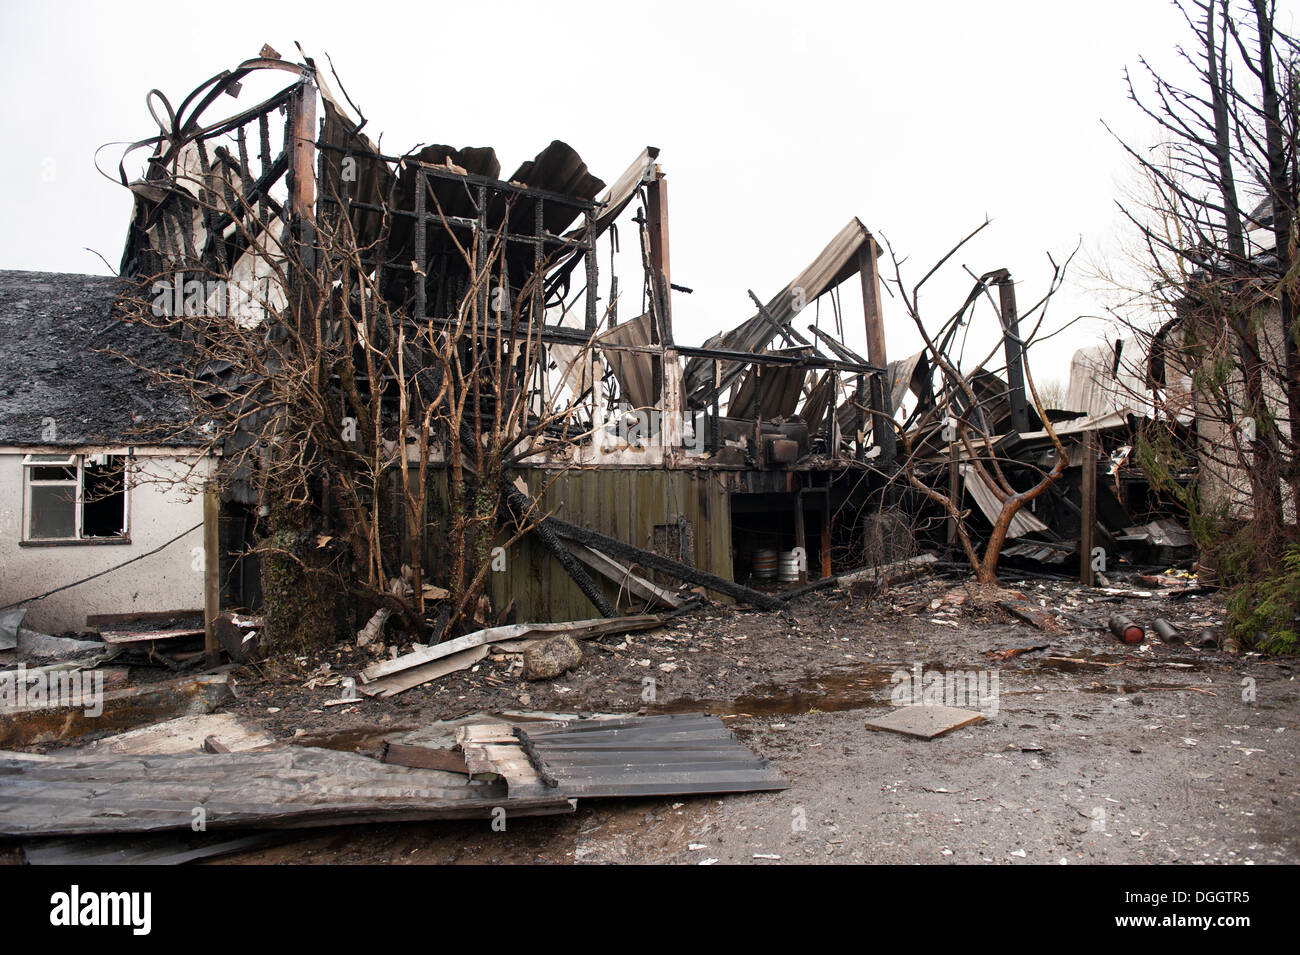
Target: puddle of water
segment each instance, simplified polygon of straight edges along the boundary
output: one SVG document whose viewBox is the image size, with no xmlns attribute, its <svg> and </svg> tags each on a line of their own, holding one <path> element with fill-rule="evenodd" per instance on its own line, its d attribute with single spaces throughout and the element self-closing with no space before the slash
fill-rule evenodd
<svg viewBox="0 0 1300 955">
<path fill-rule="evenodd" d="M 891 675 L 908 667 L 891 664 L 868 664 L 837 668 L 817 675 L 806 676 L 787 684 L 767 684 L 729 700 L 698 698 L 679 698 L 667 703 L 649 707 L 655 713 L 705 712 L 722 717 L 768 717 L 804 714 L 811 712 L 836 712 L 890 704 Z"/>
<path fill-rule="evenodd" d="M 378 753 L 384 741 L 392 735 L 411 731 L 420 728 L 416 725 L 403 725 L 363 726 L 345 730 L 313 732 L 296 737 L 292 742 L 297 746 L 314 747 L 349 752 Z"/>
<path fill-rule="evenodd" d="M 1079 692 L 1094 693 L 1101 693 L 1113 695 L 1129 695 L 1152 691 L 1191 691 L 1206 695 L 1218 695 L 1217 691 L 1203 686 L 1195 686 L 1187 684 L 1093 684 L 1077 688 Z"/>
</svg>

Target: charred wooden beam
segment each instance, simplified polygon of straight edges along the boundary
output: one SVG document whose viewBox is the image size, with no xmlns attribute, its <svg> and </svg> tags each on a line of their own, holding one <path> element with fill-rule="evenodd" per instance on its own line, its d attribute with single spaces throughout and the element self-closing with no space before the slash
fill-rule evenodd
<svg viewBox="0 0 1300 955">
<path fill-rule="evenodd" d="M 1096 432 L 1090 431 L 1084 433 L 1083 452 L 1081 458 L 1081 508 L 1079 550 L 1080 564 L 1080 582 L 1085 586 L 1094 586 L 1095 580 L 1092 562 L 1092 553 L 1095 536 L 1094 531 L 1096 523 L 1096 449 L 1097 445 Z"/>
<path fill-rule="evenodd" d="M 862 288 L 869 363 L 885 369 L 888 364 L 878 268 L 879 247 L 873 238 L 869 238 L 857 254 Z M 896 437 L 893 425 L 893 411 L 888 384 L 882 377 L 872 375 L 870 383 L 870 404 L 872 415 L 872 432 L 873 444 L 880 449 L 879 464 L 891 464 L 896 454 Z"/>
<path fill-rule="evenodd" d="M 619 559 L 634 562 L 681 580 L 693 583 L 765 610 L 783 610 L 785 605 L 778 597 L 755 590 L 689 565 L 660 555 L 593 530 L 583 528 L 555 518 L 548 518 L 545 522 L 555 534 L 564 539 L 575 541 Z"/>
<path fill-rule="evenodd" d="M 1014 286 L 1009 273 L 1004 270 L 1002 274 L 996 281 L 998 286 L 1007 370 L 1012 427 L 1020 434 L 1029 430 L 1024 371 L 1024 344 L 1019 335 L 1018 314 Z"/>
<path fill-rule="evenodd" d="M 50 683 L 60 680 L 67 691 L 43 696 L 50 701 L 28 706 L 16 705 L 0 707 L 0 748 L 5 749 L 72 740 L 91 733 L 120 732 L 184 715 L 212 711 L 233 698 L 225 675 L 191 677 L 101 692 L 104 678 L 92 669 L 49 676 Z"/>
<path fill-rule="evenodd" d="M 543 545 L 561 565 L 575 583 L 604 617 L 617 617 L 618 613 L 596 583 L 558 537 L 552 526 L 554 520 L 542 518 L 535 523 L 532 531 Z M 520 523 L 525 522 L 534 503 L 515 486 L 503 480 L 502 486 L 508 508 Z"/>
</svg>

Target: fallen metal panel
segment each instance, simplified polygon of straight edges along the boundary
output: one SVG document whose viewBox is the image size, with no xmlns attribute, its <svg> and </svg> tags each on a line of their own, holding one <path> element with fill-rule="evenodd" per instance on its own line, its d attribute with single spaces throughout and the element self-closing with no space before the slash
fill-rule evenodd
<svg viewBox="0 0 1300 955">
<path fill-rule="evenodd" d="M 925 377 L 929 370 L 925 352 L 921 351 L 901 360 L 892 362 L 888 365 L 891 406 L 895 411 L 899 410 L 909 391 L 916 392 L 927 387 Z"/>
<path fill-rule="evenodd" d="M 973 473 L 970 465 L 962 464 L 961 468 L 964 478 L 965 489 L 975 501 L 989 521 L 996 524 L 1002 505 L 993 492 L 977 474 Z M 1017 538 L 1029 533 L 1048 531 L 1048 526 L 1023 507 L 1012 517 L 1006 537 Z"/>
<path fill-rule="evenodd" d="M 659 395 L 654 388 L 653 357 L 649 354 L 612 350 L 601 353 L 618 380 L 623 397 L 635 408 L 652 407 L 657 403 Z M 651 315 L 647 312 L 636 318 L 618 325 L 598 337 L 598 343 L 614 345 L 649 346 L 651 342 Z"/>
<path fill-rule="evenodd" d="M 645 717 L 562 726 L 516 726 L 514 731 L 545 784 L 568 796 L 607 797 L 780 790 L 789 787 L 788 781 L 762 757 L 757 756 L 737 740 L 718 718 L 703 713 Z"/>
</svg>

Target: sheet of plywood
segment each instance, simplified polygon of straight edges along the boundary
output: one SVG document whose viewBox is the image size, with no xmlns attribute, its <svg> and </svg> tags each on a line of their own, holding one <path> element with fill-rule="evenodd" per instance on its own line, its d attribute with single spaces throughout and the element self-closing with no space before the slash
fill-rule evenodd
<svg viewBox="0 0 1300 955">
<path fill-rule="evenodd" d="M 892 732 L 924 739 L 933 739 L 960 728 L 983 721 L 985 717 L 981 712 L 944 706 L 914 705 L 897 709 L 882 717 L 866 721 L 867 729 Z"/>
</svg>

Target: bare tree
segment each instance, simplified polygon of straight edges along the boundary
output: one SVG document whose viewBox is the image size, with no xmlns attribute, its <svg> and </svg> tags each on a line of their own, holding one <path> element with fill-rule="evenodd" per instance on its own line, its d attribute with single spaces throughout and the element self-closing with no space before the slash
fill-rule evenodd
<svg viewBox="0 0 1300 955">
<path fill-rule="evenodd" d="M 1161 484 L 1191 456 L 1200 463 L 1201 483 L 1183 496 L 1204 549 L 1214 549 L 1245 520 L 1250 542 L 1243 569 L 1257 573 L 1275 565 L 1289 539 L 1300 495 L 1300 480 L 1291 421 L 1300 420 L 1300 361 L 1293 309 L 1297 118 L 1295 43 L 1275 28 L 1276 6 L 1273 0 L 1189 0 L 1175 4 L 1195 42 L 1176 51 L 1195 79 L 1190 85 L 1173 81 L 1142 59 L 1143 87 L 1126 75 L 1130 97 L 1158 132 L 1159 142 L 1152 150 L 1124 145 L 1150 185 L 1142 200 L 1119 202 L 1140 238 L 1146 282 L 1134 304 L 1159 320 L 1125 319 L 1152 352 L 1152 396 L 1160 413 L 1149 427 L 1142 459 Z M 1185 381 L 1195 405 L 1198 440 L 1193 448 L 1181 441 L 1179 418 L 1184 409 L 1167 405 L 1176 377 Z"/>
<path fill-rule="evenodd" d="M 935 400 L 903 435 L 904 449 L 901 472 L 911 487 L 943 509 L 955 526 L 957 539 L 980 585 L 996 585 L 998 561 L 1015 516 L 1056 482 L 1071 462 L 1049 421 L 1026 360 L 1024 364 L 1025 383 L 1034 406 L 1055 448 L 1056 458 L 1050 469 L 1033 468 L 1028 488 L 1023 476 L 1012 475 L 1011 465 L 1022 465 L 999 455 L 986 401 L 977 393 L 971 373 L 962 371 L 949 348 L 957 330 L 969 322 L 978 302 L 987 298 L 1003 329 L 997 345 L 975 366 L 977 371 L 987 370 L 1003 346 L 1003 337 L 1011 336 L 1024 355 L 1043 327 L 1049 300 L 1060 288 L 1073 255 L 1061 265 L 1050 258 L 1052 272 L 1047 292 L 1029 309 L 1018 316 L 1020 322 L 1032 323 L 1030 330 L 1017 336 L 989 294 L 994 285 L 1011 281 L 1005 269 L 981 274 L 962 305 L 935 333 L 925 319 L 920 302 L 921 289 L 963 247 L 990 223 L 986 221 L 954 246 L 912 287 L 904 283 L 902 263 L 886 241 L 893 264 L 892 284 L 923 340 L 926 357 L 938 375 Z M 946 493 L 934 485 L 933 475 L 918 474 L 923 459 L 937 449 L 933 438 L 940 432 L 954 467 L 961 466 L 969 480 L 981 481 L 1000 506 L 990 535 L 981 548 L 961 507 L 961 494 Z"/>
</svg>

